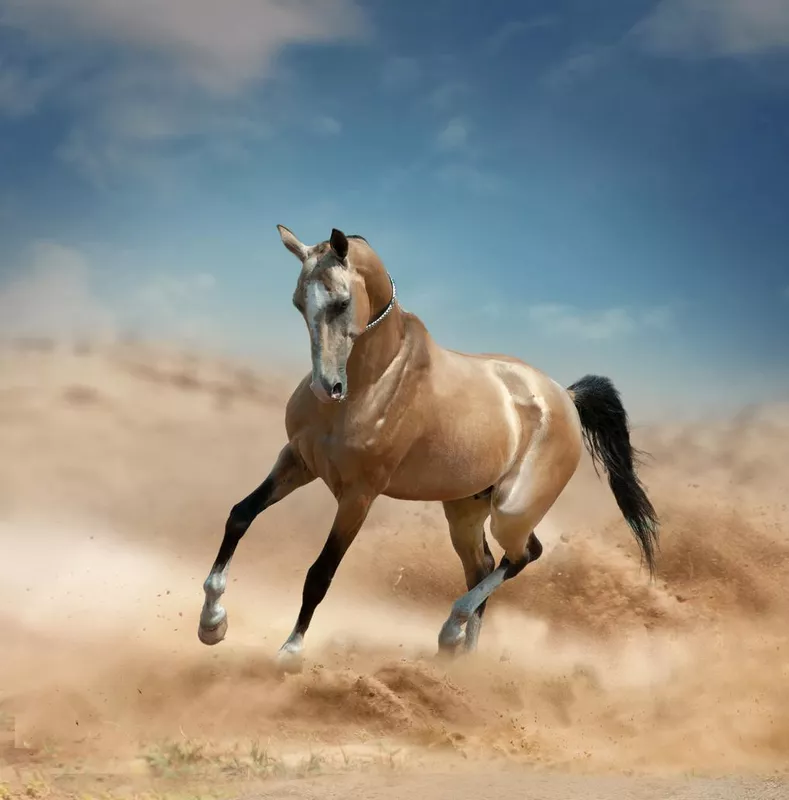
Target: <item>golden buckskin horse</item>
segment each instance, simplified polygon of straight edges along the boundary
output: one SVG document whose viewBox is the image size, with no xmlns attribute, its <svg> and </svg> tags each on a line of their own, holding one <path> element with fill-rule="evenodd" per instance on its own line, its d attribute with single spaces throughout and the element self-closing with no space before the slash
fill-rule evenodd
<svg viewBox="0 0 789 800">
<path fill-rule="evenodd" d="M 588 375 L 566 389 L 522 360 L 502 355 L 470 355 L 443 348 L 432 339 L 421 319 L 398 306 L 394 282 L 377 254 L 362 236 L 347 236 L 334 228 L 329 240 L 309 247 L 283 226 L 277 226 L 284 245 L 302 264 L 292 302 L 306 322 L 311 346 L 312 371 L 296 388 L 285 409 L 286 443 L 266 480 L 231 509 L 218 555 L 204 584 L 205 599 L 198 630 L 199 639 L 210 646 L 223 640 L 227 630 L 227 613 L 219 602 L 226 588 L 229 565 L 240 540 L 259 513 L 319 477 L 338 500 L 336 514 L 323 550 L 307 572 L 301 608 L 294 629 L 277 656 L 285 670 L 300 669 L 305 634 L 347 550 L 362 527 L 376 497 L 442 502 L 453 545 L 464 569 L 468 592 L 455 602 L 439 636 L 439 651 L 453 654 L 461 644 L 469 651 L 476 649 L 486 602 L 494 590 L 540 556 L 543 548 L 533 532 L 575 473 L 585 443 L 595 464 L 604 466 L 616 502 L 635 536 L 652 578 L 658 541 L 658 518 L 636 473 L 636 452 L 631 445 L 627 414 L 610 379 Z M 505 554 L 497 567 L 485 537 L 484 524 L 489 517 L 491 534 Z"/>
</svg>

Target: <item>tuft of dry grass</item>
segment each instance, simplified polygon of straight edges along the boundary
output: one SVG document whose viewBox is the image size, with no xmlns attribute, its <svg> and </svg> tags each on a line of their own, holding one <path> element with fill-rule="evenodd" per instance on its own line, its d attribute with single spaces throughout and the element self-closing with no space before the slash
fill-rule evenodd
<svg viewBox="0 0 789 800">
<path fill-rule="evenodd" d="M 94 764 L 90 770 L 67 768 L 59 761 L 49 758 L 43 766 L 38 752 L 34 762 L 15 766 L 13 776 L 0 785 L 0 800 L 149 800 L 179 800 L 209 798 L 224 800 L 252 787 L 273 780 L 299 780 L 351 772 L 395 771 L 405 764 L 405 751 L 382 744 L 354 746 L 349 750 L 340 746 L 280 753 L 273 752 L 269 743 L 256 740 L 229 745 L 200 740 L 183 735 L 179 739 L 154 742 L 144 746 L 141 754 L 127 763 L 114 761 L 107 764 L 105 769 Z"/>
<path fill-rule="evenodd" d="M 360 754 L 350 754 L 340 746 L 337 753 L 310 750 L 308 754 L 276 754 L 256 739 L 247 747 L 234 746 L 226 748 L 219 748 L 200 741 L 185 738 L 181 741 L 160 743 L 148 749 L 142 756 L 153 778 L 206 778 L 219 775 L 232 780 L 289 779 L 301 779 L 322 774 L 385 768 L 389 770 L 397 770 L 405 762 L 402 749 L 390 749 L 381 743 L 376 751 L 366 751 Z"/>
</svg>

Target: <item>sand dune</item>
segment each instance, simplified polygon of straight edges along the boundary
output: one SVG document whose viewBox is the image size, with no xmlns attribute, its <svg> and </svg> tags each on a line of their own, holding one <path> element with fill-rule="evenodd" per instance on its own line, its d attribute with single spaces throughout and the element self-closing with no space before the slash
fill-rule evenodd
<svg viewBox="0 0 789 800">
<path fill-rule="evenodd" d="M 226 598 L 231 623 L 227 641 L 210 650 L 195 636 L 204 579 L 216 552 L 228 509 L 264 477 L 283 442 L 283 406 L 295 380 L 267 377 L 239 365 L 137 345 L 67 347 L 31 341 L 6 345 L 0 353 L 0 535 L 7 560 L 0 589 L 0 712 L 15 725 L 3 752 L 6 763 L 128 763 L 153 741 L 199 739 L 223 746 L 260 740 L 281 751 L 398 747 L 415 763 L 453 757 L 598 773 L 634 770 L 659 774 L 693 771 L 726 774 L 785 770 L 789 764 L 789 531 L 785 475 L 789 456 L 789 406 L 764 406 L 724 422 L 634 430 L 635 443 L 652 454 L 641 472 L 663 522 L 658 582 L 650 586 L 606 484 L 596 477 L 587 459 L 540 531 L 547 555 L 499 593 L 491 603 L 477 656 L 449 665 L 434 659 L 438 629 L 464 582 L 438 506 L 379 500 L 312 625 L 304 674 L 281 680 L 270 660 L 295 620 L 305 571 L 324 543 L 334 504 L 325 487 L 311 484 L 258 519 L 238 550 Z"/>
</svg>

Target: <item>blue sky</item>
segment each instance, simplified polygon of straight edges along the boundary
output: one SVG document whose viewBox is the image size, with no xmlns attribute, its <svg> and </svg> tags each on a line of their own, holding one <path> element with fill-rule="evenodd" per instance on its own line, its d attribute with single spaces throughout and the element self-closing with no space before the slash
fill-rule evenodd
<svg viewBox="0 0 789 800">
<path fill-rule="evenodd" d="M 567 384 L 589 370 L 612 376 L 637 416 L 706 414 L 784 395 L 789 391 L 789 0 L 654 0 L 483 2 L 388 0 L 137 0 L 0 0 L 0 331 L 99 327 L 194 341 L 270 363 L 308 366 L 306 330 L 289 303 L 298 265 L 280 244 L 275 224 L 284 223 L 308 243 L 327 238 L 333 226 L 368 237 L 394 275 L 403 306 L 420 315 L 438 340 L 452 348 L 517 354 Z"/>
</svg>

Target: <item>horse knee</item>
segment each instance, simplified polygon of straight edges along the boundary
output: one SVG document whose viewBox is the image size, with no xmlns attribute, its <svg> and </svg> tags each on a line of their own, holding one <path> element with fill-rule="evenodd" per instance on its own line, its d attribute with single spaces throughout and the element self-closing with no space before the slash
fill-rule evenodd
<svg viewBox="0 0 789 800">
<path fill-rule="evenodd" d="M 251 507 L 247 498 L 234 505 L 229 514 L 226 523 L 225 529 L 228 534 L 240 537 L 244 534 L 256 517 L 255 511 Z"/>
</svg>

